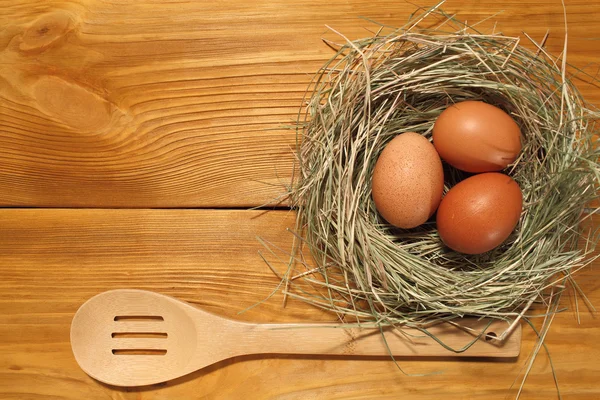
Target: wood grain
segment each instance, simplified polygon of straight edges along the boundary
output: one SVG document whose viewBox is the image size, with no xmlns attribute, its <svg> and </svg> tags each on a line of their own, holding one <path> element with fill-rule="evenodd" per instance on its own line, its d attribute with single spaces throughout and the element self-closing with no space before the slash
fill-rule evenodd
<svg viewBox="0 0 600 400">
<path fill-rule="evenodd" d="M 342 41 L 327 25 L 353 39 L 370 35 L 379 27 L 370 20 L 393 26 L 402 25 L 417 5 L 432 6 L 438 1 L 309 0 L 294 2 L 283 0 L 138 0 L 0 0 L 0 208 L 0 232 L 0 399 L 374 399 L 511 399 L 535 341 L 533 330 L 525 328 L 521 356 L 515 362 L 400 358 L 397 363 L 408 375 L 388 360 L 368 359 L 341 360 L 334 357 L 252 356 L 235 358 L 167 384 L 140 389 L 114 389 L 90 379 L 76 364 L 69 345 L 70 320 L 81 303 L 98 292 L 118 288 L 141 288 L 174 296 L 226 317 L 256 322 L 333 321 L 333 316 L 291 299 L 283 309 L 281 293 L 272 294 L 279 282 L 260 257 L 260 250 L 281 270 L 291 247 L 294 215 L 286 210 L 262 212 L 237 209 L 277 203 L 290 179 L 296 135 L 288 128 L 301 108 L 303 95 L 314 73 L 333 53 L 321 40 Z M 599 320 L 571 290 L 563 300 L 570 311 L 557 315 L 547 340 L 563 399 L 600 399 Z M 524 45 L 532 47 L 523 32 L 540 42 L 548 30 L 547 51 L 558 56 L 563 49 L 565 32 L 561 0 L 452 1 L 443 5 L 446 11 L 484 31 L 520 36 Z M 600 1 L 566 0 L 568 27 L 568 57 L 579 88 L 589 102 L 600 106 L 600 89 L 587 81 L 598 74 L 600 59 Z M 548 356 L 542 352 L 533 366 L 522 399 L 557 399 Z M 579 274 L 577 280 L 593 304 L 600 304 L 599 261 Z M 280 248 L 274 257 L 264 250 L 258 236 Z M 572 310 L 580 307 L 580 324 Z"/>
<path fill-rule="evenodd" d="M 293 300 L 283 309 L 281 293 L 244 313 L 240 311 L 268 297 L 279 283 L 257 253 L 264 248 L 255 238 L 259 235 L 284 251 L 291 248 L 291 234 L 286 231 L 294 223 L 294 214 L 286 211 L 204 210 L 68 210 L 0 209 L 0 316 L 0 398 L 123 399 L 240 399 L 333 399 L 402 398 L 495 399 L 514 398 L 515 391 L 509 389 L 525 364 L 536 337 L 531 329 L 524 326 L 522 352 L 515 362 L 500 362 L 483 359 L 455 361 L 444 359 L 427 360 L 399 358 L 399 365 L 409 374 L 435 374 L 425 377 L 403 375 L 390 360 L 365 359 L 344 360 L 333 357 L 261 356 L 238 357 L 169 383 L 141 389 L 115 389 L 95 382 L 81 371 L 75 362 L 69 346 L 70 321 L 79 306 L 92 295 L 112 288 L 141 288 L 175 296 L 198 305 L 207 310 L 241 321 L 274 322 L 334 321 L 335 317 Z M 562 300 L 570 310 L 556 316 L 547 342 L 564 399 L 597 399 L 600 395 L 600 366 L 596 361 L 600 353 L 600 320 L 579 301 L 581 324 L 576 322 L 574 296 L 571 290 Z M 548 356 L 542 353 L 534 365 L 521 399 L 552 399 L 556 397 Z M 577 280 L 592 303 L 600 305 L 600 265 L 597 261 L 579 274 Z M 593 224 L 600 223 L 597 215 Z"/>
<path fill-rule="evenodd" d="M 360 0 L 305 1 L 267 0 L 178 1 L 82 0 L 72 1 L 0 0 L 0 206 L 79 207 L 245 207 L 278 202 L 290 179 L 295 141 L 294 131 L 284 128 L 294 122 L 310 79 L 332 52 L 320 39 L 342 42 L 342 38 L 327 29 L 328 25 L 352 39 L 366 36 L 379 27 L 362 17 L 392 26 L 402 26 L 416 7 L 413 3 L 385 0 L 375 2 Z M 522 38 L 529 47 L 523 31 L 539 42 L 549 28 L 548 52 L 561 54 L 565 31 L 561 1 L 485 1 L 480 2 L 450 1 L 445 5 L 446 11 L 486 32 L 499 31 Z M 568 60 L 592 76 L 597 74 L 600 56 L 600 27 L 595 19 L 600 10 L 598 1 L 567 1 L 569 32 Z M 595 86 L 579 82 L 582 92 L 591 103 L 600 104 L 600 93 Z M 420 5 L 431 6 L 437 2 L 418 1 Z"/>
</svg>

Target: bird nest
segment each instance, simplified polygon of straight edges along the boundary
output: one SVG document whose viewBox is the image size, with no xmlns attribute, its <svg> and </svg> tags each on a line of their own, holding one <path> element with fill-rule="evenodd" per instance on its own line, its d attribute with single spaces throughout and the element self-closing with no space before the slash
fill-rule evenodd
<svg viewBox="0 0 600 400">
<path fill-rule="evenodd" d="M 582 227 L 598 194 L 600 170 L 595 121 L 598 116 L 586 103 L 567 76 L 566 53 L 559 61 L 534 42 L 531 50 L 520 45 L 518 39 L 498 34 L 481 34 L 449 18 L 443 29 L 418 29 L 412 20 L 404 29 L 344 43 L 316 75 L 306 98 L 306 112 L 301 114 L 297 125 L 299 150 L 291 195 L 292 205 L 297 211 L 296 233 L 298 248 L 294 258 L 305 266 L 285 273 L 286 294 L 338 313 L 348 320 L 418 327 L 437 321 L 472 316 L 512 320 L 531 317 L 536 303 L 553 304 L 567 281 L 573 283 L 572 274 L 590 262 L 598 236 Z M 523 133 L 523 147 L 519 158 L 504 171 L 519 183 L 523 194 L 523 211 L 515 231 L 500 247 L 480 255 L 461 254 L 446 247 L 438 236 L 434 218 L 416 229 L 404 230 L 388 225 L 377 212 L 371 194 L 371 178 L 377 157 L 389 141 L 402 132 L 417 132 L 429 139 L 437 116 L 452 103 L 475 99 L 497 106 L 513 117 Z M 445 192 L 465 177 L 464 173 L 445 165 Z M 308 250 L 314 263 L 304 262 Z"/>
</svg>

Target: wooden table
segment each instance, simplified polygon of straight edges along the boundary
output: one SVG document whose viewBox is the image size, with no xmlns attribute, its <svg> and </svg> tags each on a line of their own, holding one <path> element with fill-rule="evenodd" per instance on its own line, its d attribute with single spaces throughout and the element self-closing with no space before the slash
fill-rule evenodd
<svg viewBox="0 0 600 400">
<path fill-rule="evenodd" d="M 365 18 L 400 27 L 417 7 L 412 3 L 394 0 L 251 0 L 141 0 L 0 0 L 0 207 L 0 338 L 0 399 L 429 399 L 501 399 L 514 397 L 519 379 L 535 341 L 534 333 L 525 327 L 521 356 L 517 361 L 400 359 L 400 366 L 409 374 L 443 372 L 425 377 L 403 375 L 390 360 L 345 360 L 322 357 L 240 357 L 220 363 L 178 380 L 144 389 L 120 389 L 97 383 L 80 370 L 72 355 L 69 342 L 70 322 L 79 305 L 96 293 L 113 288 L 142 288 L 172 295 L 229 318 L 251 321 L 332 321 L 336 317 L 291 300 L 283 309 L 281 293 L 244 313 L 238 312 L 268 297 L 279 282 L 259 256 L 259 236 L 285 250 L 291 247 L 294 215 L 282 205 L 251 211 L 252 206 L 275 205 L 289 183 L 294 155 L 295 133 L 287 128 L 294 121 L 309 80 L 332 52 L 320 39 L 340 40 L 327 25 L 355 40 L 378 28 Z M 564 399 L 600 399 L 600 320 L 579 302 L 581 322 L 577 323 L 572 292 L 562 300 L 571 309 L 557 316 L 546 340 Z M 559 0 L 449 1 L 444 10 L 472 24 L 492 16 L 477 26 L 484 32 L 499 31 L 525 39 L 524 31 L 540 42 L 548 29 L 547 50 L 559 55 L 565 34 L 562 5 Z M 566 0 L 568 20 L 568 61 L 595 76 L 600 62 L 600 3 L 596 0 Z M 557 398 L 547 354 L 540 353 L 524 389 L 523 399 Z M 582 289 L 596 306 L 600 305 L 600 263 L 578 274 Z M 600 104 L 599 87 L 578 80 L 579 88 L 591 103 Z"/>
</svg>

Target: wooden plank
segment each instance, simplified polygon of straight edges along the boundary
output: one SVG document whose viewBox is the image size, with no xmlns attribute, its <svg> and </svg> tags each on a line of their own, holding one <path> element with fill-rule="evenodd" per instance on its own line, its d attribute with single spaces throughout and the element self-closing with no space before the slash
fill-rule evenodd
<svg viewBox="0 0 600 400">
<path fill-rule="evenodd" d="M 461 361 L 400 359 L 398 364 L 409 374 L 432 374 L 425 377 L 403 375 L 390 360 L 345 359 L 328 357 L 260 356 L 234 358 L 170 383 L 139 389 L 116 389 L 99 384 L 88 377 L 78 367 L 70 351 L 69 332 L 71 318 L 81 303 L 96 293 L 113 288 L 141 288 L 172 295 L 224 316 L 247 321 L 334 321 L 336 317 L 293 300 L 283 309 L 280 292 L 262 304 L 242 314 L 237 313 L 267 297 L 279 283 L 257 253 L 263 249 L 256 236 L 264 238 L 285 251 L 291 249 L 292 235 L 286 230 L 294 225 L 294 214 L 287 211 L 179 210 L 69 210 L 4 209 L 0 214 L 0 398 L 125 399 L 240 399 L 297 399 L 402 398 L 493 399 L 514 397 L 515 391 L 508 390 L 526 363 L 535 339 L 533 331 L 525 326 L 521 356 L 516 361 L 466 360 Z M 600 353 L 600 320 L 587 310 L 579 297 L 581 323 L 577 324 L 574 312 L 574 297 L 571 291 L 563 300 L 570 310 L 556 316 L 547 341 L 564 399 L 597 399 L 600 395 L 600 366 L 596 361 Z M 542 352 L 531 371 L 522 399 L 556 399 L 548 357 Z M 593 266 L 581 272 L 577 280 L 592 303 L 600 305 L 600 265 L 597 260 Z M 595 216 L 594 225 L 600 224 L 600 216 Z"/>
<path fill-rule="evenodd" d="M 403 25 L 416 5 L 397 1 L 318 1 L 256 0 L 244 3 L 237 0 L 210 1 L 48 0 L 1 0 L 0 9 L 0 206 L 81 207 L 244 207 L 276 202 L 290 181 L 296 135 L 287 128 L 299 112 L 303 95 L 313 74 L 333 52 L 320 40 L 344 41 L 326 28 L 327 24 L 352 39 L 371 35 L 379 27 L 361 17 L 394 26 Z M 562 3 L 536 1 L 500 2 L 489 0 L 478 2 L 448 2 L 446 11 L 486 32 L 498 31 L 523 37 L 523 30 L 539 42 L 549 28 L 548 52 L 559 54 L 563 48 L 564 29 Z M 600 3 L 580 0 L 568 1 L 569 31 L 568 61 L 596 76 L 600 53 L 600 28 L 595 18 L 600 12 Z M 579 82 L 584 95 L 593 103 L 600 104 L 600 92 L 597 87 Z"/>
</svg>

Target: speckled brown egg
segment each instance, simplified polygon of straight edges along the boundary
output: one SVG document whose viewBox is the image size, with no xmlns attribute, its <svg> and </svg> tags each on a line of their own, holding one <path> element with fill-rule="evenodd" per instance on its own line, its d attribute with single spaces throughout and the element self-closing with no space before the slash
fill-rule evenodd
<svg viewBox="0 0 600 400">
<path fill-rule="evenodd" d="M 395 226 L 407 229 L 416 227 L 426 222 L 431 215 L 435 212 L 441 200 L 444 182 L 444 176 L 441 160 L 434 147 L 427 138 L 417 133 L 407 132 L 397 136 L 388 143 L 379 156 L 375 165 L 372 178 L 372 197 L 378 211 L 387 222 Z"/>
<path fill-rule="evenodd" d="M 436 120 L 433 129 L 433 143 L 441 158 L 449 164 L 460 170 L 476 173 L 496 171 L 500 171 L 516 160 L 521 150 L 521 130 L 513 118 L 501 109 L 489 104 L 479 101 L 465 101 L 454 104 L 443 111 Z"/>
<path fill-rule="evenodd" d="M 443 242 L 452 249 L 459 252 L 469 254 L 480 254 L 491 250 L 502 244 L 510 235 L 519 221 L 522 209 L 522 192 L 517 182 L 507 175 L 495 172 L 474 175 L 460 182 L 450 189 L 441 202 L 437 211 L 436 220 L 438 232 Z"/>
</svg>

